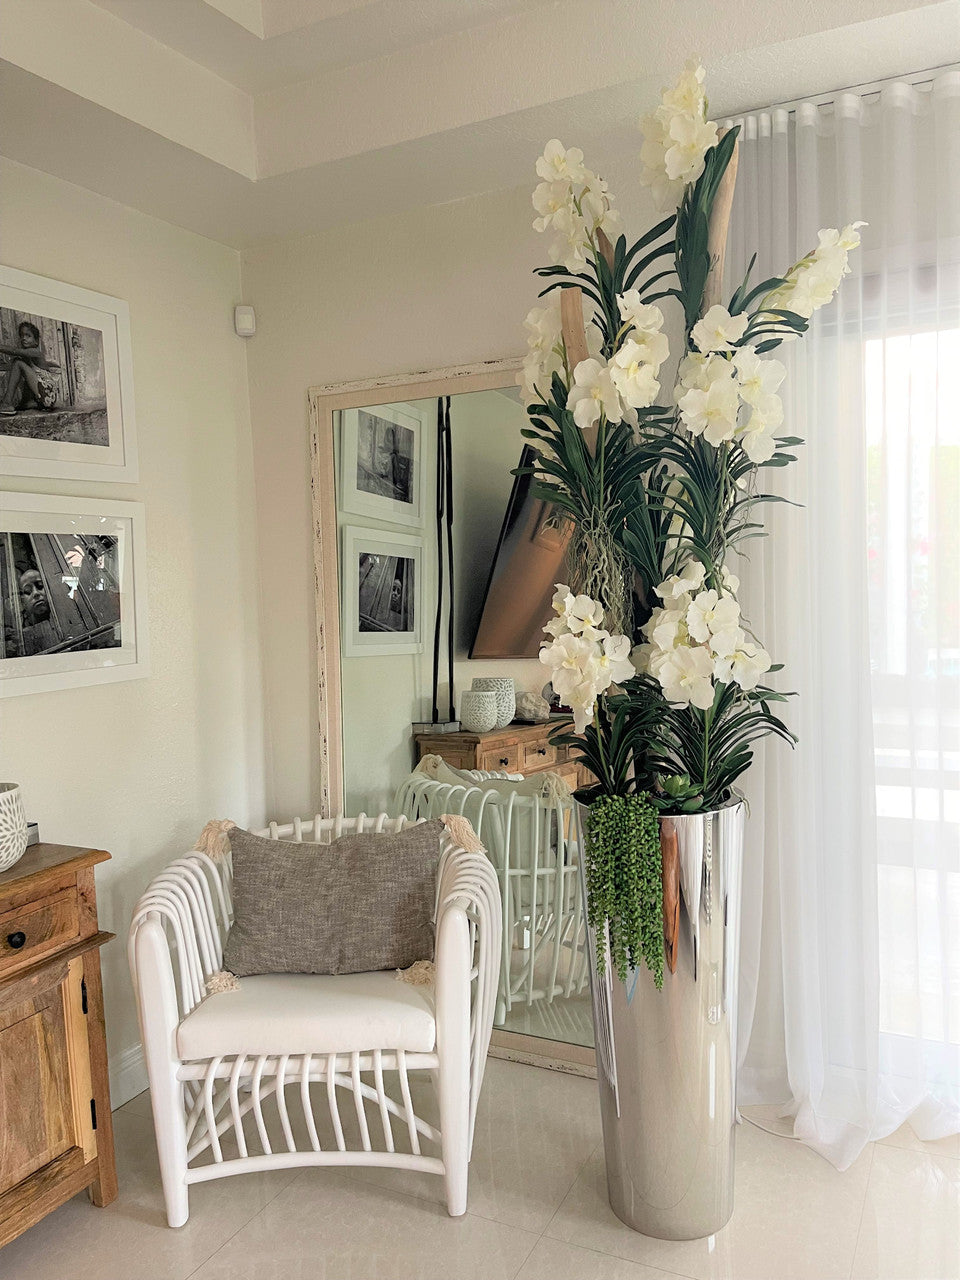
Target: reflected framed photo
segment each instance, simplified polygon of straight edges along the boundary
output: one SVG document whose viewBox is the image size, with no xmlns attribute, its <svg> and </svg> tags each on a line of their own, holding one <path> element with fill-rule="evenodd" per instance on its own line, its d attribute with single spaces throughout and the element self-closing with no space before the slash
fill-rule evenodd
<svg viewBox="0 0 960 1280">
<path fill-rule="evenodd" d="M 388 522 L 423 528 L 425 509 L 427 451 L 425 444 L 427 413 L 419 407 L 404 403 L 343 410 L 341 414 L 341 465 L 340 506 L 342 510 Z"/>
<path fill-rule="evenodd" d="M 125 301 L 16 269 L 0 265 L 0 474 L 81 480 L 137 482 L 138 476 L 129 313 Z"/>
<path fill-rule="evenodd" d="M 0 495 L 0 606 L 3 628 L 0 656 L 0 698 L 144 677 L 149 674 L 144 511 L 141 503 L 56 497 L 26 493 L 4 493 Z"/>
<path fill-rule="evenodd" d="M 422 651 L 423 538 L 387 530 L 345 526 L 343 530 L 343 552 L 341 580 L 343 656 L 410 654 Z"/>
</svg>

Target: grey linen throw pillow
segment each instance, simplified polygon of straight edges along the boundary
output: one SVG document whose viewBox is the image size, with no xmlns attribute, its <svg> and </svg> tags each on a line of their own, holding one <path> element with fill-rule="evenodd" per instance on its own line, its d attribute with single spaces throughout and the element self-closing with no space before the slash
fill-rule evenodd
<svg viewBox="0 0 960 1280">
<path fill-rule="evenodd" d="M 224 948 L 224 968 L 239 977 L 267 973 L 341 974 L 407 967 L 416 961 L 434 958 L 433 922 L 437 874 L 444 824 L 437 820 L 409 826 L 397 833 L 346 835 L 328 845 L 271 840 L 234 827 L 229 834 L 233 866 L 234 921 Z"/>
</svg>

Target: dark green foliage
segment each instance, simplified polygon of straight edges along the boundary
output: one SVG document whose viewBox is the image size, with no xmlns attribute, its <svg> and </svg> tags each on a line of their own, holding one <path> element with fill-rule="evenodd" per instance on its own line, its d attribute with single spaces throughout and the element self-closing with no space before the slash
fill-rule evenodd
<svg viewBox="0 0 960 1280">
<path fill-rule="evenodd" d="M 600 796 L 590 804 L 586 819 L 586 871 L 589 924 L 596 931 L 598 972 L 603 976 L 606 962 L 605 933 L 609 936 L 610 954 L 620 980 L 626 982 L 629 970 L 645 962 L 654 977 L 657 988 L 662 988 L 664 964 L 662 869 L 658 811 L 647 795 L 623 796 Z"/>
</svg>

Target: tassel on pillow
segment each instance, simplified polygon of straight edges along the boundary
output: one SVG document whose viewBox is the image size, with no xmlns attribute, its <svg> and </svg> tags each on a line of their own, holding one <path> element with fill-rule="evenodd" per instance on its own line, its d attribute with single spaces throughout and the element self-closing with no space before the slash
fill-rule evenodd
<svg viewBox="0 0 960 1280">
<path fill-rule="evenodd" d="M 211 995 L 240 990 L 240 984 L 235 974 L 225 970 L 214 972 L 207 980 L 205 986 L 206 994 Z"/>
<path fill-rule="evenodd" d="M 468 819 L 462 815 L 454 814 L 440 815 L 440 820 L 445 826 L 448 834 L 453 841 L 467 852 L 481 853 L 486 851 Z"/>
<path fill-rule="evenodd" d="M 432 985 L 435 979 L 435 966 L 433 961 L 423 960 L 418 960 L 407 968 L 396 970 L 396 980 L 415 986 L 427 986 Z"/>
<path fill-rule="evenodd" d="M 230 850 L 229 831 L 235 828 L 237 824 L 231 819 L 224 820 L 211 820 L 204 827 L 194 847 L 196 851 L 203 852 L 215 862 L 222 861 Z"/>
</svg>

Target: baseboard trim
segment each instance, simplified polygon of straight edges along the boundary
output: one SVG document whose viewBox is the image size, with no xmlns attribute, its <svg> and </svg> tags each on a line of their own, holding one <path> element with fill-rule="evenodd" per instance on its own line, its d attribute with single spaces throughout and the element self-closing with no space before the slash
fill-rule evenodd
<svg viewBox="0 0 960 1280">
<path fill-rule="evenodd" d="M 138 1043 L 112 1056 L 109 1061 L 110 1090 L 112 1107 L 116 1109 L 147 1089 L 148 1083 L 146 1068 L 141 1045 Z"/>
</svg>

